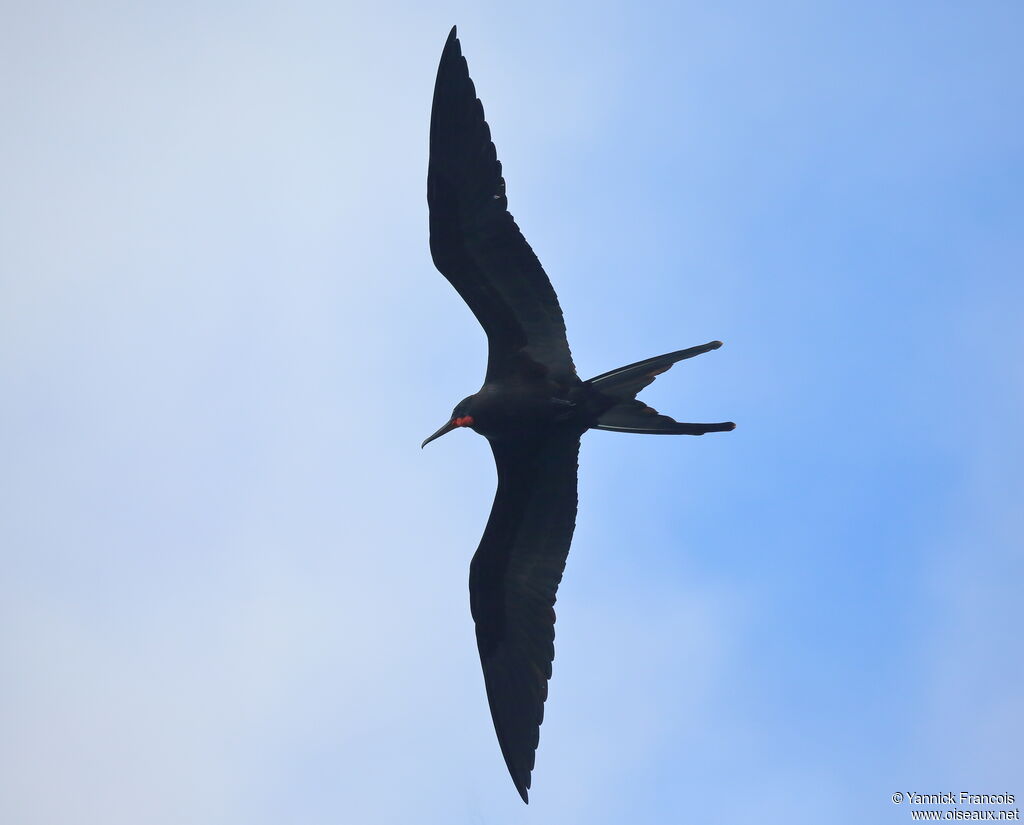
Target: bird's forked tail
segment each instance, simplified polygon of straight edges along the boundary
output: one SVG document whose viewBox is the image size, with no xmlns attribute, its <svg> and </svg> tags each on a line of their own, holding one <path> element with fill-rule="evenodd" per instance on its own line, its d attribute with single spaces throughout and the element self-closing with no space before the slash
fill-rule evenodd
<svg viewBox="0 0 1024 825">
<path fill-rule="evenodd" d="M 700 435 L 710 432 L 730 431 L 736 427 L 733 422 L 707 423 L 682 423 L 660 413 L 635 398 L 638 393 L 653 382 L 658 375 L 670 369 L 675 363 L 721 347 L 721 341 L 713 341 L 702 345 L 661 355 L 615 369 L 591 379 L 587 383 L 614 403 L 598 416 L 598 423 L 592 428 L 611 431 L 650 434 L 681 434 Z"/>
</svg>

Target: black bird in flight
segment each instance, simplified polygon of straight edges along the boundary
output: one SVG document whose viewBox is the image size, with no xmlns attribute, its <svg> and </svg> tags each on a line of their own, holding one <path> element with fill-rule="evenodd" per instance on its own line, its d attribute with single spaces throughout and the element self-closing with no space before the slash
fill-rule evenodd
<svg viewBox="0 0 1024 825">
<path fill-rule="evenodd" d="M 633 433 L 698 435 L 735 429 L 733 423 L 680 423 L 634 399 L 638 392 L 677 362 L 721 347 L 719 340 L 651 358 L 582 381 L 574 369 L 559 301 L 546 274 L 508 211 L 504 179 L 484 114 L 453 26 L 440 59 L 432 105 L 428 183 L 430 246 L 433 262 L 472 310 L 488 338 L 488 363 L 482 389 L 457 403 L 449 420 L 422 444 L 465 426 L 488 438 L 497 468 L 497 492 L 483 536 L 470 565 L 470 599 L 489 706 L 500 747 L 515 786 L 526 803 L 552 667 L 556 594 L 571 543 L 577 508 L 577 473 L 580 438 L 589 428 Z"/>
</svg>

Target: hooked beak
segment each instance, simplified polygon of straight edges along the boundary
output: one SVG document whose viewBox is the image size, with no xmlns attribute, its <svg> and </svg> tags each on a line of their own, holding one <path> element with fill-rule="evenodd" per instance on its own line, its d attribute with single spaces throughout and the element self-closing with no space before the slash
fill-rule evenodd
<svg viewBox="0 0 1024 825">
<path fill-rule="evenodd" d="M 453 418 L 438 430 L 421 443 L 421 450 L 427 444 L 436 439 L 451 431 L 459 426 Z"/>
</svg>

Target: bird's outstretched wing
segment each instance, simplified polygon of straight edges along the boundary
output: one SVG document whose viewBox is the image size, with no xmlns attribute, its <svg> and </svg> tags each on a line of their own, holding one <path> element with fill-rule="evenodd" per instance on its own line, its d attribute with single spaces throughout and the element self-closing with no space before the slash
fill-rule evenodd
<svg viewBox="0 0 1024 825">
<path fill-rule="evenodd" d="M 489 346 L 487 381 L 522 373 L 567 378 L 575 375 L 561 309 L 548 277 L 508 211 L 504 178 L 484 115 L 453 27 L 445 46 L 438 69 L 432 106 L 428 179 L 430 246 L 434 263 L 469 306 L 487 334 Z"/>
<path fill-rule="evenodd" d="M 577 472 L 580 435 L 578 430 L 554 432 L 534 439 L 492 440 L 499 484 L 490 516 L 470 569 L 470 598 L 489 705 L 500 747 L 513 780 L 523 800 L 527 801 L 554 654 L 554 604 L 574 530 L 577 507 Z"/>
</svg>

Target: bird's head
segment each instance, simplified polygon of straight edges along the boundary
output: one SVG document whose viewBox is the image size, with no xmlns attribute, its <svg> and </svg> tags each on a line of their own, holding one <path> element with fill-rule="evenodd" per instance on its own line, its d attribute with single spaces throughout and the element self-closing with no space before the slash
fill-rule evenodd
<svg viewBox="0 0 1024 825">
<path fill-rule="evenodd" d="M 430 436 L 422 443 L 421 448 L 426 446 L 426 444 L 459 427 L 473 427 L 475 423 L 475 418 L 473 414 L 475 396 L 469 396 L 461 401 L 455 407 L 448 422 Z"/>
</svg>

